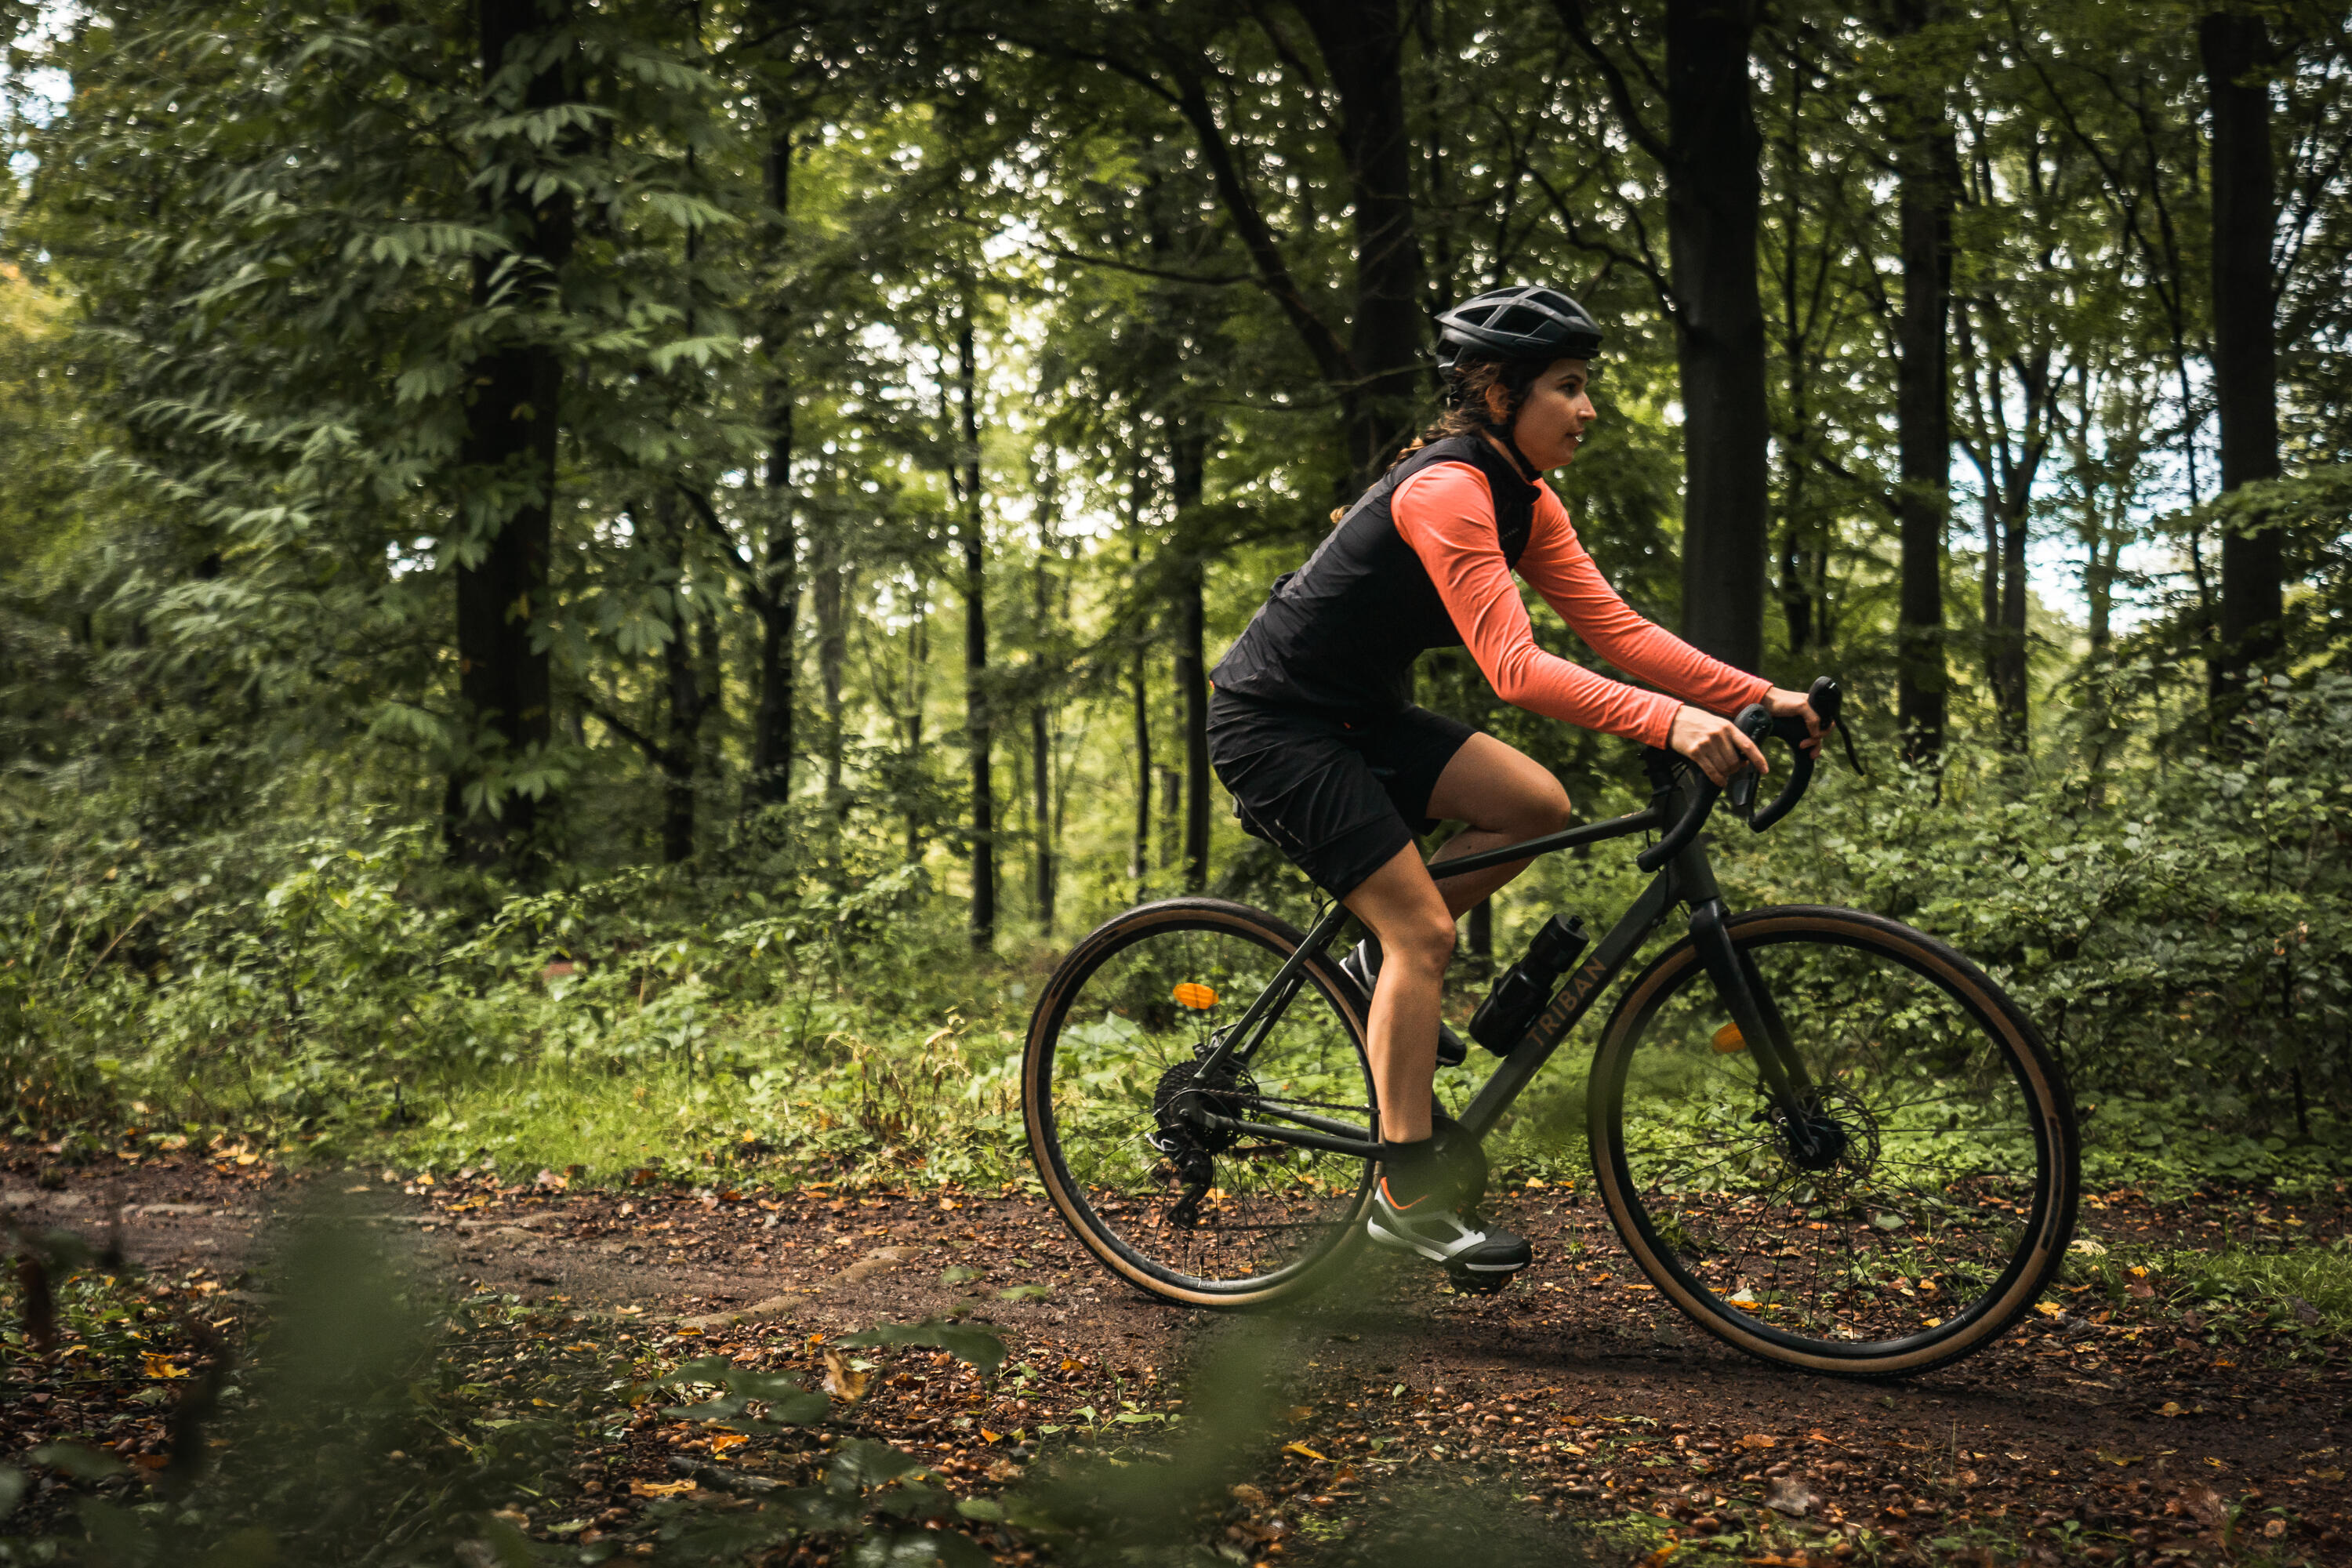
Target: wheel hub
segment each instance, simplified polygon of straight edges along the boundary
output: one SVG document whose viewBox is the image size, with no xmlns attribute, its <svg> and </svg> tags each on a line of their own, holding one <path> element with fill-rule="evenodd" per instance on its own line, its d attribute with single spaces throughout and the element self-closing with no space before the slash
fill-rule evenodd
<svg viewBox="0 0 2352 1568">
<path fill-rule="evenodd" d="M 1782 1155 L 1798 1169 L 1813 1173 L 1839 1172 L 1850 1179 L 1861 1179 L 1875 1165 L 1880 1149 L 1875 1120 L 1859 1100 L 1843 1089 L 1813 1090 L 1810 1103 L 1796 1120 L 1786 1117 L 1769 1105 L 1759 1115 L 1772 1127 Z"/>
</svg>

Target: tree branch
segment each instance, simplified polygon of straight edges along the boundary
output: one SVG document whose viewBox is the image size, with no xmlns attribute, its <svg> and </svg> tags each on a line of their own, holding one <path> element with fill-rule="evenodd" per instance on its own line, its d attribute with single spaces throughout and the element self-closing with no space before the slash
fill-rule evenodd
<svg viewBox="0 0 2352 1568">
<path fill-rule="evenodd" d="M 1199 78 L 1187 76 L 1182 81 L 1177 109 L 1194 131 L 1218 194 L 1256 271 L 1260 286 L 1269 294 L 1299 334 L 1325 380 L 1335 386 L 1351 386 L 1358 378 L 1351 356 L 1332 329 L 1318 317 L 1293 279 L 1277 245 L 1239 170 Z"/>
<path fill-rule="evenodd" d="M 613 731 L 635 744 L 645 754 L 647 760 L 658 765 L 664 759 L 663 747 L 605 707 L 592 691 L 583 689 L 582 694 L 583 704 L 589 713 Z"/>
<path fill-rule="evenodd" d="M 1667 144 L 1643 120 L 1629 81 L 1614 59 L 1601 47 L 1591 33 L 1582 0 L 1553 0 L 1553 10 L 1568 36 L 1601 73 L 1619 118 L 1632 140 L 1663 166 L 1671 162 Z"/>
</svg>

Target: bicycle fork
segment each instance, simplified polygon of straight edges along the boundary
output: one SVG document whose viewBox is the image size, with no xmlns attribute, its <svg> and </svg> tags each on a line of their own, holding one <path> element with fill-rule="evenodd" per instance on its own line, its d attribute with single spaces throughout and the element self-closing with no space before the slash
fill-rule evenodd
<svg viewBox="0 0 2352 1568">
<path fill-rule="evenodd" d="M 1725 925 L 1725 906 L 1718 896 L 1695 902 L 1688 925 L 1692 942 L 1758 1073 L 1760 1084 L 1788 1142 L 1791 1157 L 1801 1169 L 1818 1171 L 1833 1166 L 1845 1150 L 1845 1131 L 1823 1110 L 1820 1095 L 1794 1047 L 1784 1018 L 1752 959 L 1735 945 Z"/>
</svg>

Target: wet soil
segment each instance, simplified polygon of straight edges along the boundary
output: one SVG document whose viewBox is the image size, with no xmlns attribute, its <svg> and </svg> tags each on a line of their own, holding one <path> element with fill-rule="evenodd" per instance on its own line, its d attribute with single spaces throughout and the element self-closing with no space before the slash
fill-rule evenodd
<svg viewBox="0 0 2352 1568">
<path fill-rule="evenodd" d="M 2352 1429 L 2352 1363 L 2344 1345 L 2305 1334 L 2208 1343 L 2200 1322 L 2158 1296 L 2105 1313 L 2066 1297 L 1961 1366 L 1897 1384 L 1846 1383 L 1773 1369 L 1722 1346 L 1684 1321 L 1632 1269 L 1598 1207 L 1560 1188 L 1512 1187 L 1489 1206 L 1537 1245 L 1538 1265 L 1501 1297 L 1457 1297 L 1429 1274 L 1376 1259 L 1354 1289 L 1282 1322 L 1286 1446 L 1256 1481 L 1238 1488 L 1227 1535 L 1247 1557 L 1340 1555 L 1392 1491 L 1472 1480 L 1551 1521 L 1598 1525 L 1601 1553 L 1643 1554 L 1666 1532 L 1766 1561 L 2024 1555 L 2125 1563 L 2257 1552 L 2277 1561 L 2351 1562 L 2344 1445 Z M 633 1329 L 644 1346 L 760 1342 L 798 1357 L 843 1331 L 962 1310 L 1004 1335 L 1012 1361 L 1047 1369 L 1040 1382 L 946 1410 L 878 1386 L 861 1411 L 878 1431 L 979 1478 L 1000 1479 L 1114 1396 L 1179 1397 L 1188 1364 L 1264 1321 L 1191 1312 L 1141 1299 L 1094 1268 L 1043 1204 L 1024 1197 L 932 1191 L 583 1191 L 473 1181 L 429 1189 L 346 1173 L 296 1180 L 228 1163 L 152 1161 L 114 1170 L 58 1170 L 22 1150 L 0 1163 L 0 1203 L 26 1223 L 103 1237 L 114 1214 L 124 1257 L 160 1274 L 209 1279 L 222 1332 L 265 1310 L 271 1225 L 295 1203 L 330 1194 L 464 1295 L 495 1292 Z M 2093 1201 L 2083 1228 L 2111 1242 L 2210 1245 L 2228 1233 L 2323 1242 L 2343 1235 L 2347 1215 L 2237 1201 L 2155 1206 L 2126 1192 Z M 71 1369 L 18 1357 L 0 1412 L 0 1460 L 17 1463 L 55 1425 L 28 1395 L 70 1383 Z M 682 1468 L 679 1435 L 648 1431 L 641 1457 L 653 1475 Z M 620 1497 L 595 1529 L 626 1531 L 634 1503 Z"/>
</svg>

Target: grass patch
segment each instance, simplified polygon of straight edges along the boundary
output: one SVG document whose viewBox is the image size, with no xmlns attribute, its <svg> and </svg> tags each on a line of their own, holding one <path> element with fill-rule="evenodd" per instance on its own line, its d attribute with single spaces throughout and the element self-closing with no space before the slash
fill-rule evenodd
<svg viewBox="0 0 2352 1568">
<path fill-rule="evenodd" d="M 452 1085 L 433 1112 L 414 1125 L 389 1131 L 360 1148 L 362 1158 L 428 1171 L 490 1164 L 509 1172 L 542 1166 L 594 1182 L 640 1180 L 797 1180 L 1003 1182 L 1025 1174 L 1017 1094 L 1017 1057 L 944 1033 L 918 1047 L 859 1049 L 835 1060 L 735 1074 L 662 1066 L 626 1074 L 559 1064 L 502 1068 Z"/>
</svg>

